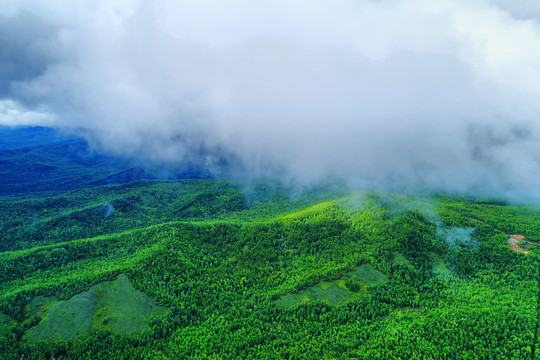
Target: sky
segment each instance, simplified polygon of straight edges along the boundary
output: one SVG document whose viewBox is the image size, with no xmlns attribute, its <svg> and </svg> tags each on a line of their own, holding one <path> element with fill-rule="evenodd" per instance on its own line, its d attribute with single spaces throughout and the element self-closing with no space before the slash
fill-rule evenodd
<svg viewBox="0 0 540 360">
<path fill-rule="evenodd" d="M 217 172 L 227 169 L 243 176 L 275 176 L 307 183 L 334 176 L 362 188 L 405 188 L 418 186 L 457 192 L 473 191 L 540 200 L 540 21 L 540 2 L 528 0 L 377 0 L 172 1 L 111 0 L 73 1 L 3 0 L 0 4 L 0 125 L 44 125 L 80 133 L 101 150 L 146 161 L 167 164 L 195 163 Z"/>
</svg>

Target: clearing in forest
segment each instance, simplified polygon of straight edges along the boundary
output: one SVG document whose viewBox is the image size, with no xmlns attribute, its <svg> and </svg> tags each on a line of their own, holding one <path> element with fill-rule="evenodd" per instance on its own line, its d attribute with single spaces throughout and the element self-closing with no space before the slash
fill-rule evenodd
<svg viewBox="0 0 540 360">
<path fill-rule="evenodd" d="M 393 260 L 394 264 L 399 265 L 405 266 L 412 270 L 415 270 L 415 266 L 401 253 L 396 251 L 394 251 L 394 258 Z"/>
<path fill-rule="evenodd" d="M 527 254 L 530 252 L 528 251 L 523 249 L 520 245 L 528 244 L 530 242 L 527 242 L 525 236 L 516 234 L 514 235 L 509 235 L 508 243 L 511 245 L 511 250 L 515 251 L 520 253 Z"/>
<path fill-rule="evenodd" d="M 278 302 L 288 307 L 311 301 L 324 301 L 334 305 L 339 305 L 351 300 L 357 299 L 367 294 L 369 287 L 386 283 L 388 279 L 383 273 L 376 269 L 370 264 L 364 264 L 347 273 L 340 279 L 328 282 L 324 281 L 296 293 L 288 294 L 281 297 Z"/>
<path fill-rule="evenodd" d="M 89 336 L 92 330 L 97 328 L 115 333 L 129 334 L 142 332 L 148 328 L 151 317 L 163 315 L 166 311 L 165 307 L 157 305 L 155 301 L 142 292 L 134 288 L 127 276 L 122 274 L 114 281 L 103 282 L 95 285 L 85 292 L 76 295 L 65 301 L 58 301 L 53 298 L 40 296 L 34 299 L 27 308 L 27 315 L 41 320 L 38 325 L 30 329 L 25 335 L 25 339 L 32 342 L 43 341 L 56 341 L 65 340 L 70 341 Z"/>
</svg>

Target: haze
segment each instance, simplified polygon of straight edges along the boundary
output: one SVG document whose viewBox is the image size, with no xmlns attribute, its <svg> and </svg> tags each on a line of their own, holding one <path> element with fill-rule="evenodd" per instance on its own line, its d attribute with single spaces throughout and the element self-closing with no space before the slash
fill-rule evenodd
<svg viewBox="0 0 540 360">
<path fill-rule="evenodd" d="M 244 176 L 278 176 L 305 182 L 330 176 L 346 179 L 352 184 L 370 188 L 422 186 L 450 191 L 477 191 L 504 196 L 540 199 L 536 178 L 540 176 L 540 23 L 540 6 L 531 1 L 432 0 L 328 1 L 105 1 L 3 1 L 0 5 L 0 123 L 9 126 L 35 124 L 56 127 L 84 135 L 95 146 L 112 153 L 165 164 L 192 162 L 218 172 L 235 172 Z"/>
</svg>

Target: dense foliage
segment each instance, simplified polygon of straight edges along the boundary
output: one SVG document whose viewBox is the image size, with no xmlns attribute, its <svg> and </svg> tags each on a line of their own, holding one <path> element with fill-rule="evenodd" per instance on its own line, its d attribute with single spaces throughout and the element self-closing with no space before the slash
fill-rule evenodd
<svg viewBox="0 0 540 360">
<path fill-rule="evenodd" d="M 221 180 L 186 180 L 182 181 L 142 181 L 124 185 L 98 187 L 52 197 L 19 199 L 7 198 L 1 201 L 0 311 L 18 322 L 0 338 L 0 352 L 5 359 L 123 359 L 144 358 L 167 359 L 191 358 L 314 359 L 533 359 L 537 350 L 539 269 L 536 245 L 531 241 L 528 255 L 510 250 L 507 234 L 522 234 L 531 240 L 539 239 L 538 209 L 444 197 L 427 200 L 393 195 L 345 194 L 327 186 L 293 195 L 281 185 L 264 183 L 241 186 Z M 67 299 L 102 281 L 115 279 L 120 273 L 126 274 L 136 287 L 170 309 L 165 316 L 154 319 L 149 330 L 141 334 L 122 335 L 96 329 L 89 338 L 69 342 L 29 342 L 23 334 L 42 320 L 28 315 L 25 307 L 38 294 Z M 388 282 L 367 288 L 363 295 L 339 305 L 323 301 L 309 301 L 285 307 L 279 300 L 283 295 L 294 293 L 325 280 L 333 280 L 367 262 L 386 275 Z M 351 291 L 364 291 L 356 282 L 348 282 Z"/>
</svg>

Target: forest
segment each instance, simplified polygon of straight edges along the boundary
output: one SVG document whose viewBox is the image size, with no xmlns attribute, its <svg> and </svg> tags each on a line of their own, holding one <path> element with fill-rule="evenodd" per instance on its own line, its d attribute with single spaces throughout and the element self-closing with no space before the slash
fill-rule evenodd
<svg viewBox="0 0 540 360">
<path fill-rule="evenodd" d="M 0 351 L 5 359 L 353 359 L 536 359 L 538 339 L 538 322 L 540 213 L 539 207 L 511 205 L 503 201 L 462 196 L 361 192 L 330 184 L 293 189 L 275 181 L 262 180 L 247 185 L 224 179 L 191 179 L 187 180 L 142 180 L 125 184 L 92 187 L 46 195 L 3 196 L 0 202 Z"/>
</svg>

